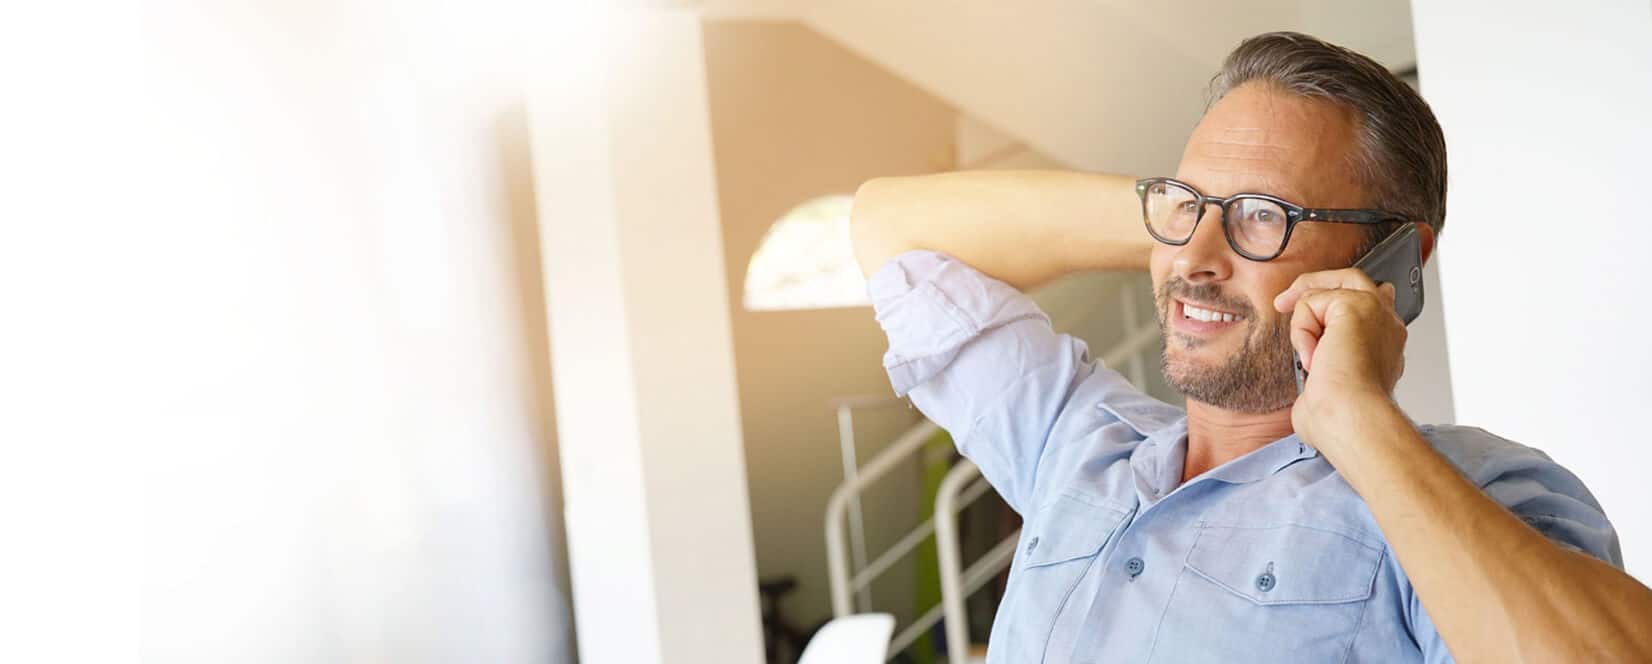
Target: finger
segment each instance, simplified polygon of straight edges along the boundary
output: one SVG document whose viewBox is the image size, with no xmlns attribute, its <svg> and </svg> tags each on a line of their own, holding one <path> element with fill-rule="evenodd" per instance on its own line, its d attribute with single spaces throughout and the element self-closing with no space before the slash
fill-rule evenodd
<svg viewBox="0 0 1652 664">
<path fill-rule="evenodd" d="M 1394 284 L 1387 282 L 1380 284 L 1377 290 L 1382 300 L 1387 307 L 1387 309 L 1391 311 L 1396 309 L 1396 302 L 1397 292 Z"/>
<path fill-rule="evenodd" d="M 1350 267 L 1341 269 L 1305 273 L 1296 280 L 1307 287 L 1325 289 L 1342 289 L 1372 291 L 1376 289 L 1376 284 L 1362 269 Z"/>
<path fill-rule="evenodd" d="M 1274 302 L 1276 310 L 1282 312 L 1292 310 L 1304 291 L 1312 289 L 1345 289 L 1375 292 L 1378 285 L 1363 271 L 1356 268 L 1343 269 L 1312 272 L 1300 274 L 1290 287 L 1276 297 Z"/>
<path fill-rule="evenodd" d="M 1327 289 L 1313 292 L 1314 301 L 1313 306 L 1323 324 L 1330 324 L 1332 320 L 1346 316 L 1352 316 L 1362 320 L 1375 320 L 1379 318 L 1391 318 L 1398 321 L 1395 311 L 1393 286 L 1379 287 L 1369 291 L 1349 289 Z"/>
<path fill-rule="evenodd" d="M 1290 340 L 1293 347 L 1296 351 L 1305 372 L 1311 372 L 1314 351 L 1317 347 L 1318 337 L 1304 328 L 1292 327 L 1290 334 Z"/>
<path fill-rule="evenodd" d="M 1315 309 L 1315 303 L 1321 302 L 1323 296 L 1327 291 L 1311 290 L 1298 300 L 1293 311 L 1290 324 L 1290 340 L 1303 364 L 1305 370 L 1311 370 L 1312 357 L 1324 328 L 1322 312 Z"/>
<path fill-rule="evenodd" d="M 1304 364 L 1304 369 L 1311 370 L 1312 357 L 1327 327 L 1332 324 L 1332 319 L 1350 315 L 1358 316 L 1358 312 L 1365 309 L 1375 310 L 1378 305 L 1379 297 L 1371 293 L 1345 289 L 1334 288 L 1330 289 L 1310 289 L 1301 294 L 1293 311 L 1291 340 Z"/>
</svg>

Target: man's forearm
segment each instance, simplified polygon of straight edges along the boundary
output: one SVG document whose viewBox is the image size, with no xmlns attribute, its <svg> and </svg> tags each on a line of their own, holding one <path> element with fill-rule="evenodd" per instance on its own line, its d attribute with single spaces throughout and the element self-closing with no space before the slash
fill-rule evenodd
<svg viewBox="0 0 1652 664">
<path fill-rule="evenodd" d="M 1652 591 L 1617 569 L 1593 558 L 1557 547 L 1466 480 L 1420 436 L 1397 408 L 1390 403 L 1348 407 L 1360 421 L 1338 428 L 1360 438 L 1321 447 L 1337 450 L 1331 461 L 1367 503 L 1440 634 L 1460 662 L 1569 661 L 1611 662 L 1652 661 L 1652 636 L 1644 627 L 1652 623 Z"/>
<path fill-rule="evenodd" d="M 919 176 L 880 178 L 865 182 L 856 193 L 852 215 L 852 233 L 857 257 L 864 272 L 870 275 L 891 258 L 910 249 L 930 249 L 951 255 L 987 274 L 1022 289 L 1032 288 L 1071 272 L 1094 270 L 1145 270 L 1152 240 L 1144 230 L 1132 177 L 1050 170 L 1044 171 L 966 171 Z"/>
</svg>

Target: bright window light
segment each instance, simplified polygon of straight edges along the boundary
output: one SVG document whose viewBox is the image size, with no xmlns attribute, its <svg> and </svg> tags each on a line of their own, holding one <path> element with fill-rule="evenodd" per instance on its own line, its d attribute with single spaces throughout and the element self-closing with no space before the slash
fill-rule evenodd
<svg viewBox="0 0 1652 664">
<path fill-rule="evenodd" d="M 744 308 L 753 311 L 769 311 L 864 306 L 869 304 L 865 291 L 865 282 L 854 256 L 849 233 L 849 217 L 853 196 L 840 194 L 812 199 L 793 208 L 772 225 L 750 260 L 744 283 Z"/>
</svg>

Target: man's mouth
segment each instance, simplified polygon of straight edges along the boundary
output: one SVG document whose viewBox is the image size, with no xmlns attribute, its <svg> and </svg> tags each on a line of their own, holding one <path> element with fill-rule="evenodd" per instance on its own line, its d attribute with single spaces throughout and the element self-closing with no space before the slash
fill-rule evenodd
<svg viewBox="0 0 1652 664">
<path fill-rule="evenodd" d="M 1225 323 L 1241 322 L 1245 320 L 1243 315 L 1206 306 L 1198 305 L 1177 299 L 1179 317 L 1184 320 L 1218 324 Z"/>
</svg>

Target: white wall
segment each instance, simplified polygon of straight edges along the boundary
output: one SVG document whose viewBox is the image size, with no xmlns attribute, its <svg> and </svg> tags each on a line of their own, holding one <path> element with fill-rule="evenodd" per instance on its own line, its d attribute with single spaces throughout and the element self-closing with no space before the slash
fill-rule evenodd
<svg viewBox="0 0 1652 664">
<path fill-rule="evenodd" d="M 532 110 L 533 156 L 558 396 L 557 403 L 580 660 L 586 664 L 757 664 L 763 651 L 746 476 L 711 134 L 701 20 L 685 10 L 630 10 L 609 16 L 569 15 L 545 33 L 567 57 L 552 58 L 537 72 Z"/>
<path fill-rule="evenodd" d="M 1441 259 L 1437 255 L 1426 262 L 1423 274 L 1425 305 L 1422 314 L 1410 324 L 1406 346 L 1404 372 L 1394 391 L 1395 400 L 1414 422 L 1429 424 L 1449 424 L 1457 421 L 1452 392 L 1451 366 L 1449 362 L 1444 313 L 1445 298 L 1439 276 Z"/>
<path fill-rule="evenodd" d="M 0 524 L 0 589 L 0 661 L 135 662 L 140 630 L 141 511 L 136 468 L 160 435 L 143 428 L 156 376 L 130 371 L 135 350 L 153 356 L 153 292 L 131 268 L 148 261 L 145 204 L 134 164 L 145 162 L 126 149 L 141 113 L 133 104 L 142 98 L 135 62 L 134 7 L 99 7 L 95 13 L 74 2 L 6 6 L 0 25 L 0 78 L 16 103 L 0 104 L 0 322 Z"/>
<path fill-rule="evenodd" d="M 140 271 L 106 276 L 154 280 L 153 302 L 127 326 L 164 325 L 145 348 L 143 397 L 159 402 L 152 428 L 130 433 L 149 460 L 144 555 L 144 653 L 152 661 L 569 662 L 571 638 L 559 566 L 560 537 L 533 211 L 518 68 L 528 22 L 498 4 L 420 5 L 352 0 L 326 3 L 163 3 L 146 5 L 144 54 L 152 67 L 146 86 L 157 111 L 143 170 L 158 173 L 155 212 L 121 218 L 159 240 L 143 247 Z"/>
<path fill-rule="evenodd" d="M 1577 473 L 1590 486 L 1619 530 L 1629 571 L 1652 581 L 1652 483 L 1645 477 L 1652 460 L 1647 428 L 1640 418 L 1652 396 L 1652 352 L 1645 282 L 1652 227 L 1646 194 L 1651 181 L 1652 118 L 1652 6 L 1642 0 L 1600 0 L 1573 3 L 1420 0 L 1413 6 L 1422 87 L 1444 126 L 1451 157 L 1451 195 L 1442 252 L 1451 369 L 1458 420 L 1540 448 Z"/>
</svg>

